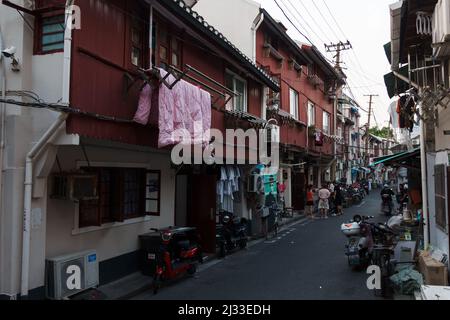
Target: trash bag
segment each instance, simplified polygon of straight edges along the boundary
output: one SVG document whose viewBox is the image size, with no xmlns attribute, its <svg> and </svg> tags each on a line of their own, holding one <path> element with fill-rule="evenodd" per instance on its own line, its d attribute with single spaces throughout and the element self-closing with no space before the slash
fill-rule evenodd
<svg viewBox="0 0 450 320">
<path fill-rule="evenodd" d="M 399 272 L 391 276 L 390 279 L 393 285 L 397 292 L 404 295 L 413 295 L 415 291 L 419 290 L 424 283 L 422 274 L 415 270 L 414 269 L 414 265 L 410 265 L 407 267 L 398 268 Z"/>
</svg>

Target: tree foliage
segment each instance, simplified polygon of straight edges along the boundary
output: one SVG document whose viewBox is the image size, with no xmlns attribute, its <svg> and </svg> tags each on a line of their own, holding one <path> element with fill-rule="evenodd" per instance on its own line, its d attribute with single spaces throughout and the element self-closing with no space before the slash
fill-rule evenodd
<svg viewBox="0 0 450 320">
<path fill-rule="evenodd" d="M 380 129 L 379 127 L 374 127 L 369 129 L 369 133 L 371 134 L 379 137 L 388 139 L 393 137 L 393 130 L 388 127 L 384 127 Z"/>
</svg>

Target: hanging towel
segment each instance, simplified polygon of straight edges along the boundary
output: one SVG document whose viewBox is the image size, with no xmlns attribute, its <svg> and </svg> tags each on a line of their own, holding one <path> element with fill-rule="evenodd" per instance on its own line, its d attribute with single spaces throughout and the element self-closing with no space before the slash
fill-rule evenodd
<svg viewBox="0 0 450 320">
<path fill-rule="evenodd" d="M 145 85 L 141 92 L 139 100 L 138 109 L 134 117 L 134 121 L 140 124 L 145 125 L 149 122 L 149 117 L 151 109 L 152 91 L 152 90 L 149 84 Z"/>
</svg>

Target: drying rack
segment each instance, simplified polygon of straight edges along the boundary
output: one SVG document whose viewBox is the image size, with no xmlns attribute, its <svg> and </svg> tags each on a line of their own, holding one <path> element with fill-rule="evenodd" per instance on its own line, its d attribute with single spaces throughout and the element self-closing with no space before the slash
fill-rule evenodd
<svg viewBox="0 0 450 320">
<path fill-rule="evenodd" d="M 241 96 L 241 94 L 233 91 L 218 82 L 190 65 L 186 64 L 182 70 L 179 69 L 172 65 L 167 65 L 166 68 L 167 74 L 162 77 L 159 68 L 154 67 L 148 70 L 140 69 L 138 70 L 139 78 L 144 81 L 143 87 L 147 84 L 154 88 L 156 83 L 159 86 L 163 84 L 172 91 L 174 86 L 182 80 L 186 79 L 200 86 L 209 92 L 212 98 L 213 96 L 212 92 L 218 96 L 212 101 L 212 107 L 219 110 L 224 108 L 232 98 Z M 138 79 L 126 72 L 125 77 L 132 82 L 128 84 L 128 91 Z M 219 107 L 216 105 L 220 99 L 224 99 L 224 103 Z M 176 80 L 172 82 L 168 81 L 169 76 L 173 76 Z M 214 88 L 213 85 L 219 88 L 219 89 Z M 211 85 L 204 82 L 206 82 L 213 84 Z M 203 81 L 198 79 L 199 78 L 203 79 Z M 192 73 L 195 76 L 191 76 Z"/>
</svg>

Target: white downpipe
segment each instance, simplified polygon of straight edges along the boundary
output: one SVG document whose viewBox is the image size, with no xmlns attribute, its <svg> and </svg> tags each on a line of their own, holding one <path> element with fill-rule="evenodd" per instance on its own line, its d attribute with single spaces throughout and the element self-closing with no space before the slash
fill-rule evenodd
<svg viewBox="0 0 450 320">
<path fill-rule="evenodd" d="M 70 101 L 70 87 L 71 65 L 72 29 L 72 28 L 66 26 L 65 30 L 64 39 L 63 73 L 62 98 L 62 103 L 68 105 Z M 66 10 L 66 21 L 72 21 L 72 13 L 70 10 Z M 71 5 L 73 1 L 67 0 L 66 8 Z"/>
<path fill-rule="evenodd" d="M 252 51 L 252 59 L 256 64 L 256 54 L 257 50 L 256 45 L 256 35 L 257 31 L 264 20 L 264 15 L 265 14 L 261 13 L 259 14 L 260 18 L 257 22 L 255 20 L 252 27 L 252 38 L 253 42 Z"/>
<path fill-rule="evenodd" d="M 68 114 L 60 114 L 58 118 L 33 147 L 27 155 L 26 158 L 25 172 L 24 193 L 24 205 L 23 228 L 22 259 L 21 286 L 21 296 L 25 298 L 28 294 L 29 288 L 29 261 L 30 255 L 31 225 L 31 207 L 32 197 L 33 175 L 33 166 L 34 160 L 38 157 L 50 140 L 60 128 L 67 118 Z"/>
<path fill-rule="evenodd" d="M 422 195 L 423 210 L 422 214 L 423 218 L 424 244 L 424 248 L 427 248 L 429 244 L 429 225 L 428 227 L 429 221 L 428 203 L 427 182 L 427 176 L 426 149 L 425 140 L 426 128 L 424 123 L 422 119 L 420 121 L 420 128 L 421 132 L 420 137 L 420 146 L 421 168 Z M 421 102 L 419 106 L 422 118 L 424 116 L 423 107 Z"/>
<path fill-rule="evenodd" d="M 33 147 L 26 157 L 24 191 L 24 205 L 23 228 L 21 279 L 21 297 L 28 297 L 29 287 L 30 246 L 31 238 L 31 206 L 32 198 L 33 176 L 33 166 L 34 162 L 45 148 L 54 135 L 57 133 L 68 117 L 68 114 L 60 113 L 56 120 Z M 64 46 L 62 84 L 62 104 L 70 105 L 70 82 L 71 60 L 72 32 L 72 28 L 66 26 L 64 38 Z M 66 21 L 71 21 L 72 13 L 66 10 Z M 68 1 L 66 7 L 72 3 Z"/>
<path fill-rule="evenodd" d="M 3 178 L 4 156 L 4 152 L 6 141 L 6 109 L 4 103 L 0 103 L 0 121 L 1 131 L 0 136 L 1 134 L 0 141 L 0 202 L 4 203 L 1 199 L 3 190 Z M 1 96 L 4 101 L 6 97 L 6 67 L 5 58 L 0 54 L 0 58 L 1 80 L 1 85 L 0 89 L 2 93 Z M 3 39 L 1 31 L 1 26 L 0 29 L 0 52 L 2 51 L 4 46 Z"/>
</svg>

